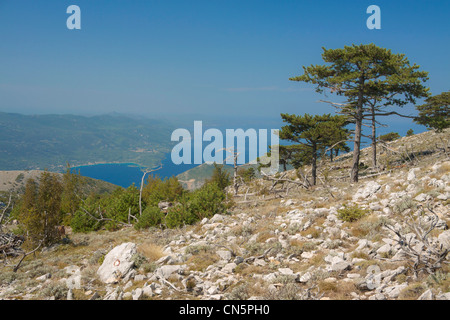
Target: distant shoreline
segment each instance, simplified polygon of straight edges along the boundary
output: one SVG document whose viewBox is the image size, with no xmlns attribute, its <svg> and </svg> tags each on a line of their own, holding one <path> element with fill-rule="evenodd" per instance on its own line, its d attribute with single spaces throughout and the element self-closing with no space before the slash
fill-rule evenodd
<svg viewBox="0 0 450 320">
<path fill-rule="evenodd" d="M 95 163 L 91 163 L 73 166 L 69 167 L 72 169 L 86 167 L 98 165 L 127 165 L 131 167 L 138 167 L 143 169 L 147 169 L 148 167 L 135 163 L 129 162 L 93 162 Z"/>
</svg>

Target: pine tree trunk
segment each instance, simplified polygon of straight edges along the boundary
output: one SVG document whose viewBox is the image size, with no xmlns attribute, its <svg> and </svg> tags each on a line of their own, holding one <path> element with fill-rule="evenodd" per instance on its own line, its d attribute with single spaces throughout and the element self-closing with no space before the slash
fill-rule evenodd
<svg viewBox="0 0 450 320">
<path fill-rule="evenodd" d="M 351 173 L 351 180 L 354 182 L 358 182 L 359 166 L 360 152 L 361 130 L 362 124 L 362 120 L 358 117 L 355 122 L 355 133 L 354 142 L 353 161 Z"/>
<path fill-rule="evenodd" d="M 351 172 L 351 180 L 354 182 L 358 182 L 359 169 L 360 149 L 361 140 L 362 132 L 363 110 L 363 92 L 364 78 L 362 75 L 359 80 L 359 87 L 360 85 L 359 92 L 358 101 L 356 106 L 355 125 L 354 141 L 353 160 Z"/>
<path fill-rule="evenodd" d="M 372 137 L 371 135 L 372 143 L 372 160 L 373 168 L 376 168 L 377 166 L 377 150 L 376 133 L 376 129 L 375 114 L 374 105 L 371 106 L 372 120 Z"/>
<path fill-rule="evenodd" d="M 312 154 L 313 152 L 312 159 L 312 171 L 313 185 L 316 185 L 317 160 L 317 149 L 316 144 L 313 144 L 312 147 Z"/>
<path fill-rule="evenodd" d="M 237 179 L 237 168 L 238 170 L 237 163 L 237 159 L 238 155 L 236 152 L 234 155 L 234 166 L 233 181 L 234 191 L 234 195 L 237 195 L 238 193 L 238 189 L 239 187 Z"/>
</svg>

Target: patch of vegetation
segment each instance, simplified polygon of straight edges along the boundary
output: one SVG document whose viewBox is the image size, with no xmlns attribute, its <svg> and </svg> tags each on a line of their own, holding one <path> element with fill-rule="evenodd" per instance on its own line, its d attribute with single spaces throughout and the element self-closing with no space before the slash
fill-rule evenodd
<svg viewBox="0 0 450 320">
<path fill-rule="evenodd" d="M 341 220 L 347 222 L 353 222 L 358 220 L 368 214 L 368 211 L 360 208 L 357 204 L 350 206 L 344 205 L 344 208 L 340 209 L 337 210 L 338 214 L 337 217 Z"/>
<path fill-rule="evenodd" d="M 390 142 L 399 139 L 401 136 L 396 132 L 392 132 L 382 135 L 381 134 L 378 138 L 379 141 L 388 142 Z"/>
</svg>

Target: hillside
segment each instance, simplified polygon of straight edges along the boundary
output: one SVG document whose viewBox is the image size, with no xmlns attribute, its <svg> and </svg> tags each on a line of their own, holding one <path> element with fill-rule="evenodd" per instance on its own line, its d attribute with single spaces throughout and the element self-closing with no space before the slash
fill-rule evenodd
<svg viewBox="0 0 450 320">
<path fill-rule="evenodd" d="M 214 170 L 214 165 L 205 163 L 204 163 L 194 168 L 189 170 L 188 170 L 176 176 L 185 189 L 189 190 L 193 190 L 199 188 L 204 184 L 207 179 L 211 178 Z M 231 177 L 233 171 L 233 167 L 225 165 L 224 170 L 230 174 Z"/>
<path fill-rule="evenodd" d="M 240 189 L 240 193 L 228 214 L 214 216 L 179 229 L 152 229 L 141 231 L 125 228 L 115 232 L 102 231 L 85 234 L 69 234 L 68 241 L 44 249 L 34 258 L 28 257 L 16 274 L 6 267 L 0 272 L 0 299 L 156 300 L 175 299 L 210 300 L 214 299 L 231 300 L 277 299 L 282 300 L 450 300 L 450 229 L 450 160 L 448 155 L 450 134 L 449 130 L 441 134 L 427 132 L 393 141 L 379 148 L 380 170 L 364 169 L 359 183 L 350 183 L 348 175 L 349 155 L 344 155 L 332 162 L 326 161 L 319 165 L 319 185 L 307 189 L 301 186 L 302 181 L 293 169 L 284 176 L 298 183 L 274 183 L 279 176 L 255 180 Z M 368 163 L 370 149 L 363 151 L 363 162 Z"/>
<path fill-rule="evenodd" d="M 135 119 L 120 115 L 105 115 L 88 117 L 71 115 L 25 115 L 0 112 L 0 170 L 38 170 L 63 171 L 68 161 L 73 166 L 95 163 L 137 163 L 143 166 L 152 167 L 158 165 L 170 148 L 170 135 L 173 129 L 169 123 L 157 120 L 145 119 Z"/>
<path fill-rule="evenodd" d="M 0 193 L 7 194 L 11 194 L 20 193 L 24 190 L 25 186 L 27 180 L 31 178 L 37 181 L 43 171 L 37 170 L 15 170 L 13 171 L 0 171 Z M 86 183 L 85 188 L 86 193 L 94 192 L 97 193 L 107 193 L 111 192 L 119 186 L 101 180 L 93 179 L 88 177 L 84 177 Z M 62 178 L 62 173 L 55 173 L 58 175 Z"/>
</svg>

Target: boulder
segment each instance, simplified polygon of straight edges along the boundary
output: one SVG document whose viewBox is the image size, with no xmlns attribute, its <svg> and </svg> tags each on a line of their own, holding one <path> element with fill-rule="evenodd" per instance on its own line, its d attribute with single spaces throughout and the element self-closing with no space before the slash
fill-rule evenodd
<svg viewBox="0 0 450 320">
<path fill-rule="evenodd" d="M 97 271 L 97 275 L 101 281 L 108 284 L 112 283 L 116 283 L 126 275 L 134 266 L 133 257 L 137 252 L 136 244 L 132 243 L 124 243 L 114 248 L 106 255 L 102 264 Z"/>
</svg>

